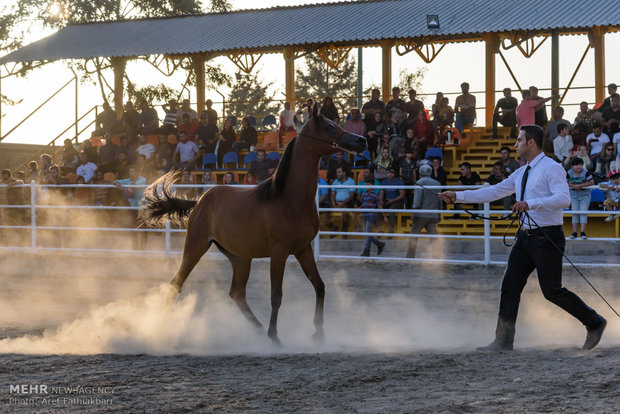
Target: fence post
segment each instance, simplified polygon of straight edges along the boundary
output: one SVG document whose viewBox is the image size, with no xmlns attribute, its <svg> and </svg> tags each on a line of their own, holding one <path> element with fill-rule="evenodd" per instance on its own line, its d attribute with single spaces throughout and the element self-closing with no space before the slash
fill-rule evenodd
<svg viewBox="0 0 620 414">
<path fill-rule="evenodd" d="M 313 247 L 314 257 L 315 261 L 318 261 L 320 257 L 320 213 L 319 216 L 319 229 L 313 241 Z M 319 190 L 317 186 L 317 191 L 315 200 L 317 208 L 317 212 L 318 212 L 319 204 Z"/>
<path fill-rule="evenodd" d="M 486 266 L 490 264 L 491 249 L 490 238 L 490 220 L 487 219 L 490 218 L 490 202 L 484 202 L 484 218 L 485 216 L 484 225 L 484 265 Z"/>
<path fill-rule="evenodd" d="M 30 207 L 31 213 L 31 249 L 32 253 L 35 253 L 37 248 L 36 225 L 36 185 L 34 181 L 31 181 L 30 186 L 30 195 L 31 203 Z"/>
<path fill-rule="evenodd" d="M 171 230 L 170 221 L 166 219 L 165 226 L 165 252 L 166 258 L 170 258 L 171 248 L 171 237 L 170 228 Z"/>
</svg>

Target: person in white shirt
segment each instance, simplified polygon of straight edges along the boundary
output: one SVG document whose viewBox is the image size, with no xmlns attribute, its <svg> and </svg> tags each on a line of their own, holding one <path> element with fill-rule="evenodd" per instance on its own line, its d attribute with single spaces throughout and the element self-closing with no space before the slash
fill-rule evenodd
<svg viewBox="0 0 620 414">
<path fill-rule="evenodd" d="M 516 240 L 510 253 L 502 284 L 500 306 L 495 340 L 489 345 L 478 349 L 485 351 L 501 351 L 513 349 L 515 326 L 521 294 L 529 276 L 536 268 L 540 286 L 545 298 L 560 307 L 579 320 L 588 329 L 583 349 L 591 349 L 599 343 L 606 325 L 606 320 L 583 302 L 579 297 L 562 286 L 562 262 L 565 244 L 565 237 L 562 229 L 563 219 L 563 208 L 570 206 L 570 196 L 565 171 L 561 165 L 545 155 L 542 150 L 544 133 L 541 127 L 534 125 L 521 126 L 515 147 L 518 154 L 527 164 L 496 185 L 480 189 L 456 192 L 448 191 L 439 194 L 443 201 L 451 203 L 458 202 L 479 203 L 497 200 L 515 193 L 518 201 L 513 205 L 513 211 L 520 214 L 521 229 L 518 231 Z"/>
<path fill-rule="evenodd" d="M 291 105 L 289 102 L 285 102 L 284 106 L 284 110 L 280 112 L 279 121 L 280 122 L 279 133 L 280 143 L 282 138 L 288 131 L 295 131 L 296 129 L 295 118 L 296 120 L 295 114 L 295 110 L 291 109 Z"/>
<path fill-rule="evenodd" d="M 554 155 L 559 162 L 563 162 L 567 157 L 569 157 L 574 145 L 573 141 L 572 136 L 568 134 L 569 130 L 569 125 L 563 123 L 557 124 L 557 129 L 559 134 L 553 139 Z"/>
<path fill-rule="evenodd" d="M 154 145 L 146 141 L 146 135 L 144 134 L 140 134 L 138 135 L 139 143 L 140 144 L 136 150 L 137 154 L 141 154 L 145 156 L 147 160 L 149 160 L 151 156 L 155 151 L 156 149 Z"/>
<path fill-rule="evenodd" d="M 84 151 L 79 154 L 80 165 L 76 168 L 76 175 L 83 177 L 86 184 L 91 184 L 98 166 L 92 162 L 88 161 L 88 156 Z"/>
<path fill-rule="evenodd" d="M 600 123 L 594 123 L 593 126 L 592 133 L 586 136 L 586 140 L 588 151 L 592 164 L 592 166 L 587 167 L 593 170 L 596 165 L 597 158 L 600 156 L 603 149 L 605 143 L 610 142 L 610 139 L 608 135 L 602 132 L 602 127 Z"/>
<path fill-rule="evenodd" d="M 178 135 L 179 141 L 176 147 L 175 151 L 173 155 L 173 160 L 177 161 L 177 159 L 180 161 L 175 164 L 175 168 L 182 169 L 184 168 L 193 169 L 195 161 L 200 157 L 200 153 L 199 149 L 196 144 L 192 141 L 187 141 L 187 134 L 184 132 L 180 132 Z"/>
</svg>

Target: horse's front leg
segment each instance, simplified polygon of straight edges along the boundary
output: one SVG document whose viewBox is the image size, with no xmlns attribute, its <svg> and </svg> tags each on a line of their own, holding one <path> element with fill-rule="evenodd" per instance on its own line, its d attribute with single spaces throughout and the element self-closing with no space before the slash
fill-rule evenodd
<svg viewBox="0 0 620 414">
<path fill-rule="evenodd" d="M 315 331 L 313 338 L 317 341 L 323 341 L 324 337 L 323 324 L 323 312 L 324 308 L 325 286 L 319 274 L 317 266 L 314 257 L 312 249 L 309 243 L 303 250 L 295 254 L 295 256 L 300 264 L 305 274 L 312 284 L 315 290 L 316 296 L 316 302 L 314 319 Z"/>
<path fill-rule="evenodd" d="M 274 248 L 272 251 L 270 266 L 271 294 L 271 303 L 272 309 L 268 331 L 268 335 L 274 344 L 281 345 L 277 335 L 277 321 L 279 309 L 282 301 L 282 290 L 284 270 L 288 254 L 287 250 L 280 248 Z"/>
</svg>

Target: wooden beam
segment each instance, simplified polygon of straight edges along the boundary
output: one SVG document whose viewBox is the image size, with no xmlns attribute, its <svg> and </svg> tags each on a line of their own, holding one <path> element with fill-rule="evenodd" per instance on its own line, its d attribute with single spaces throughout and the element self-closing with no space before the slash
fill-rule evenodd
<svg viewBox="0 0 620 414">
<path fill-rule="evenodd" d="M 605 78 L 605 44 L 604 39 L 605 31 L 605 27 L 593 27 L 590 32 L 589 39 L 590 37 L 590 44 L 594 51 L 595 92 L 595 102 L 602 102 L 605 98 L 606 93 Z"/>
<path fill-rule="evenodd" d="M 285 47 L 283 53 L 284 58 L 285 62 L 285 90 L 286 100 L 291 104 L 291 108 L 295 108 L 295 47 Z"/>
<path fill-rule="evenodd" d="M 114 108 L 116 113 L 117 119 L 121 119 L 123 112 L 123 103 L 124 81 L 124 76 L 126 64 L 126 59 L 121 57 L 112 57 L 111 62 L 113 67 L 114 77 Z"/>
<path fill-rule="evenodd" d="M 204 110 L 205 108 L 205 60 L 203 55 L 198 54 L 192 57 L 193 64 L 193 68 L 196 79 L 197 112 L 199 116 Z"/>
<path fill-rule="evenodd" d="M 560 69 L 559 64 L 560 64 L 559 55 L 559 35 L 558 31 L 554 29 L 551 34 L 551 41 L 552 39 L 551 48 L 551 86 L 552 90 L 551 92 L 553 97 L 552 104 L 555 108 L 555 106 L 559 105 L 559 73 Z"/>
<path fill-rule="evenodd" d="M 391 51 L 395 41 L 388 39 L 381 41 L 382 57 L 382 97 L 383 101 L 387 103 L 390 99 L 391 95 L 392 81 L 391 76 L 392 66 Z"/>
<path fill-rule="evenodd" d="M 494 34 L 487 34 L 485 37 L 485 111 L 485 122 L 487 126 L 491 125 L 495 106 L 495 86 L 496 64 L 495 66 L 496 55 L 499 51 L 499 46 L 500 44 L 498 35 Z"/>
</svg>

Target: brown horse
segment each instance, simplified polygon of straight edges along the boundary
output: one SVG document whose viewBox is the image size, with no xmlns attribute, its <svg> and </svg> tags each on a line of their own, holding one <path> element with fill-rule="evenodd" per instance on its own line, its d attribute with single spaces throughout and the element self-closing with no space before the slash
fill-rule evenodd
<svg viewBox="0 0 620 414">
<path fill-rule="evenodd" d="M 189 216 L 188 227 L 182 262 L 171 284 L 180 292 L 184 282 L 199 260 L 213 243 L 231 261 L 233 273 L 230 295 L 246 317 L 258 327 L 262 326 L 246 302 L 246 290 L 252 258 L 270 257 L 271 303 L 272 308 L 268 334 L 274 343 L 279 344 L 276 327 L 279 308 L 281 304 L 283 276 L 287 257 L 293 253 L 316 291 L 316 301 L 314 321 L 316 331 L 313 337 L 319 340 L 323 339 L 323 309 L 325 289 L 314 259 L 311 243 L 320 228 L 315 198 L 318 179 L 318 164 L 321 156 L 343 150 L 354 153 L 362 152 L 367 147 L 365 138 L 346 132 L 336 124 L 315 112 L 296 138 L 289 143 L 274 175 L 266 181 L 253 188 L 242 188 L 231 186 L 212 187 L 198 201 L 176 198 L 171 195 L 171 187 L 179 175 L 170 172 L 151 185 L 145 193 L 142 217 L 147 222 L 167 216 L 173 219 L 182 219 Z"/>
</svg>

